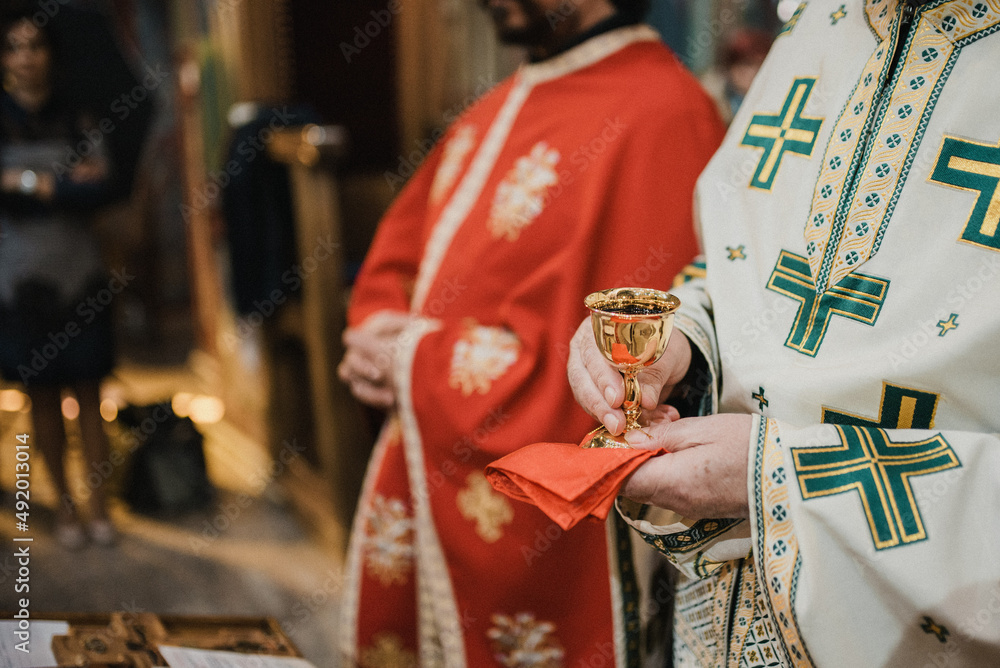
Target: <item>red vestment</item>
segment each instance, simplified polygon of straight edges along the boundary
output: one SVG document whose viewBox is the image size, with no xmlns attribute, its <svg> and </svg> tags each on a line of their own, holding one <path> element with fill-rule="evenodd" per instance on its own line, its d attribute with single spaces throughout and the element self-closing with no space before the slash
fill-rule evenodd
<svg viewBox="0 0 1000 668">
<path fill-rule="evenodd" d="M 531 442 L 577 442 L 596 424 L 574 402 L 565 374 L 569 340 L 586 313 L 584 296 L 601 288 L 666 284 L 697 253 L 691 215 L 694 182 L 724 133 L 712 102 L 648 26 L 635 26 L 606 32 L 547 61 L 522 67 L 459 117 L 395 201 L 383 221 L 353 292 L 349 318 L 354 327 L 386 310 L 409 311 L 421 317 L 416 326 L 399 337 L 396 355 L 397 406 L 373 453 L 352 535 L 344 599 L 343 646 L 349 660 L 363 666 L 407 665 L 406 656 L 423 666 L 630 666 L 637 656 L 636 591 L 628 555 L 613 524 L 589 520 L 565 532 L 531 505 L 510 500 L 489 487 L 482 469 L 493 460 Z"/>
</svg>

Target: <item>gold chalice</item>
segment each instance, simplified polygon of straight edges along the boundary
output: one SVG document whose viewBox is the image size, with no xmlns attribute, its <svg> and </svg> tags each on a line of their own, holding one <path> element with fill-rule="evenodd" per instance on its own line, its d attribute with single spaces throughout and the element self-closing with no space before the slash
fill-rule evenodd
<svg viewBox="0 0 1000 668">
<path fill-rule="evenodd" d="M 580 445 L 586 448 L 630 448 L 624 437 L 626 432 L 640 428 L 639 419 L 641 412 L 641 388 L 636 376 L 641 369 L 652 364 L 661 357 L 665 349 L 673 327 L 674 313 L 680 305 L 680 300 L 669 293 L 645 288 L 618 288 L 592 293 L 586 297 L 585 304 L 590 310 L 595 339 L 601 352 L 624 376 L 625 398 L 623 405 L 626 417 L 625 432 L 620 436 L 615 436 L 602 426 L 589 433 Z"/>
</svg>

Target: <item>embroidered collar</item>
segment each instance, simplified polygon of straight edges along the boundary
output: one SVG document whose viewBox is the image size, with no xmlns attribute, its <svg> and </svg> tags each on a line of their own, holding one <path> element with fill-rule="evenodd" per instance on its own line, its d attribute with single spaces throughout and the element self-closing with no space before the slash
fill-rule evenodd
<svg viewBox="0 0 1000 668">
<path fill-rule="evenodd" d="M 517 74 L 521 83 L 533 85 L 563 76 L 591 65 L 599 61 L 633 43 L 647 41 L 660 41 L 660 35 L 648 25 L 634 25 L 602 33 L 554 57 L 538 63 L 523 65 Z"/>
</svg>

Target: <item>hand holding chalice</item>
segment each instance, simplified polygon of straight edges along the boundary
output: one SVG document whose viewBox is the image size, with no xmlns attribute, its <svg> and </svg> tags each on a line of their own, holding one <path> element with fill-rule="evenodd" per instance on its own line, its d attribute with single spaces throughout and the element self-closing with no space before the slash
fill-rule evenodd
<svg viewBox="0 0 1000 668">
<path fill-rule="evenodd" d="M 639 418 L 641 414 L 641 389 L 637 376 L 641 369 L 656 362 L 663 354 L 672 331 L 674 314 L 681 302 L 667 292 L 643 288 L 618 288 L 589 294 L 584 303 L 590 310 L 594 334 L 599 351 L 624 375 L 625 395 L 623 406 L 626 417 L 625 433 L 615 437 L 603 425 L 586 436 L 580 447 L 587 448 L 630 448 L 624 437 L 628 431 L 640 429 Z"/>
</svg>

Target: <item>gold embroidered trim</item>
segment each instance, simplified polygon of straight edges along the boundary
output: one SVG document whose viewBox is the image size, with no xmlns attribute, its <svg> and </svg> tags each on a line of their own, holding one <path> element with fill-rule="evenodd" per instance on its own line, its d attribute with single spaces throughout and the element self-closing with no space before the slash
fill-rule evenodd
<svg viewBox="0 0 1000 668">
<path fill-rule="evenodd" d="M 502 328 L 480 326 L 470 320 L 463 335 L 454 345 L 449 374 L 449 386 L 461 392 L 463 396 L 488 393 L 493 383 L 502 376 L 517 360 L 520 352 L 520 341 L 514 333 Z"/>
<path fill-rule="evenodd" d="M 564 651 L 555 635 L 556 626 L 553 622 L 536 620 L 533 613 L 523 612 L 511 616 L 503 614 L 494 614 L 491 618 L 493 625 L 487 632 L 487 636 L 492 642 L 499 665 L 520 668 L 563 668 Z"/>
<path fill-rule="evenodd" d="M 559 151 L 549 146 L 547 142 L 541 141 L 534 145 L 528 155 L 518 158 L 503 180 L 498 185 L 493 199 L 487 226 L 493 238 L 514 241 L 519 237 L 523 229 L 530 225 L 545 208 L 549 200 L 548 191 L 559 182 L 559 176 L 556 167 L 561 157 Z"/>
<path fill-rule="evenodd" d="M 797 539 L 789 513 L 789 493 L 788 476 L 795 473 L 785 468 L 783 452 L 779 442 L 778 425 L 774 420 L 766 420 L 764 427 L 765 431 L 763 442 L 757 446 L 763 448 L 759 480 L 761 490 L 756 514 L 762 519 L 761 532 L 757 540 L 758 551 L 756 555 L 763 585 L 770 603 L 774 622 L 783 639 L 794 666 L 811 668 L 813 664 L 806 653 L 796 624 L 792 601 L 795 571 L 799 551 Z"/>
<path fill-rule="evenodd" d="M 470 125 L 462 125 L 452 136 L 443 150 L 442 158 L 434 177 L 429 197 L 432 205 L 438 204 L 457 179 L 468 155 L 475 147 L 476 129 Z"/>
</svg>

